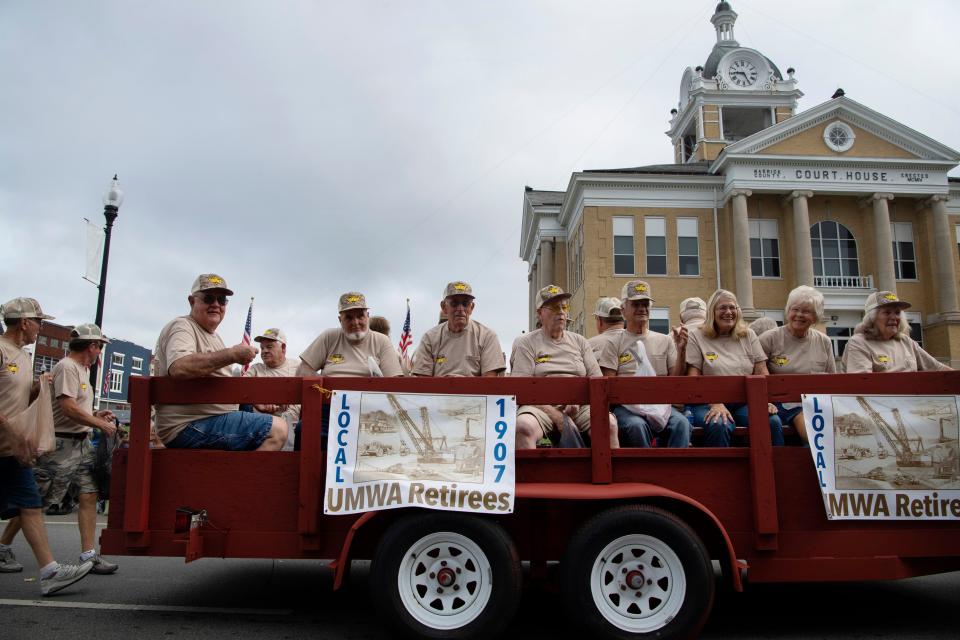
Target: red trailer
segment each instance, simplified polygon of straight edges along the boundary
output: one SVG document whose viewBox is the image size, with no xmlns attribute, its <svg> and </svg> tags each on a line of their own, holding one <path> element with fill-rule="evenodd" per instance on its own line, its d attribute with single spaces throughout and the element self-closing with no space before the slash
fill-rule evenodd
<svg viewBox="0 0 960 640">
<path fill-rule="evenodd" d="M 103 554 L 199 557 L 328 559 L 338 589 L 352 560 L 372 559 L 370 584 L 382 615 L 410 635 L 425 637 L 486 637 L 505 628 L 519 601 L 521 561 L 529 562 L 528 580 L 545 577 L 549 562 L 559 561 L 558 585 L 571 618 L 597 636 L 624 638 L 681 638 L 695 636 L 709 616 L 717 584 L 712 561 L 719 561 L 723 581 L 737 592 L 750 582 L 853 581 L 905 578 L 960 569 L 960 521 L 828 521 L 809 449 L 799 446 L 771 447 L 766 402 L 798 401 L 801 393 L 930 395 L 959 393 L 960 371 L 910 374 L 656 378 L 288 378 L 174 380 L 167 378 L 134 378 L 131 383 L 132 427 L 129 448 L 115 453 L 109 520 L 101 539 Z M 331 517 L 323 514 L 325 455 L 319 439 L 321 407 L 333 389 L 427 393 L 515 395 L 519 404 L 591 404 L 592 449 L 541 449 L 516 453 L 515 513 L 500 516 L 403 509 Z M 155 450 L 148 447 L 152 403 L 224 402 L 302 404 L 303 430 L 301 452 L 229 452 L 198 450 Z M 650 399 L 668 403 L 747 402 L 751 427 L 737 430 L 731 449 L 609 449 L 607 406 Z M 182 507 L 198 513 L 188 531 L 176 531 L 177 513 Z"/>
</svg>

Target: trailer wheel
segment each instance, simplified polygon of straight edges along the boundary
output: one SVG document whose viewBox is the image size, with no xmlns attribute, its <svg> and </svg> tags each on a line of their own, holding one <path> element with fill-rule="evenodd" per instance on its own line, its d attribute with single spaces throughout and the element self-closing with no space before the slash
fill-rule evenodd
<svg viewBox="0 0 960 640">
<path fill-rule="evenodd" d="M 563 594 L 567 610 L 593 635 L 617 638 L 641 638 L 674 639 L 695 637 L 709 616 L 715 592 L 715 579 L 710 558 L 698 535 L 681 520 L 667 511 L 646 505 L 615 508 L 597 515 L 582 526 L 571 539 L 561 565 Z"/>
<path fill-rule="evenodd" d="M 409 636 L 436 638 L 467 638 L 495 636 L 512 620 L 519 600 L 521 583 L 519 558 L 515 546 L 503 528 L 491 521 L 480 517 L 446 513 L 419 514 L 401 519 L 391 526 L 378 544 L 371 566 L 370 582 L 372 597 L 381 614 Z"/>
</svg>

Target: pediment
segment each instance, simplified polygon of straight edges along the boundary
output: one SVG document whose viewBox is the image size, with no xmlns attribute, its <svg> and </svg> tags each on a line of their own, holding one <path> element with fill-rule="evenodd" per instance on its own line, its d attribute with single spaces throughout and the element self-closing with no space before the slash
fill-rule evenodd
<svg viewBox="0 0 960 640">
<path fill-rule="evenodd" d="M 711 171 L 717 171 L 723 166 L 725 157 L 751 155 L 768 155 L 837 158 L 878 158 L 960 163 L 960 153 L 900 123 L 845 97 L 839 97 L 812 108 L 795 116 L 727 146 L 711 167 Z M 853 146 L 843 151 L 837 151 L 824 141 L 824 132 L 837 121 L 846 125 L 854 132 Z"/>
</svg>

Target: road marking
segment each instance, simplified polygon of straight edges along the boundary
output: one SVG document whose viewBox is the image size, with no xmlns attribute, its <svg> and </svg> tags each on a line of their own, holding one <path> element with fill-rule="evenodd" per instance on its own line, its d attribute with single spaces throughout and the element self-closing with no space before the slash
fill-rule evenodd
<svg viewBox="0 0 960 640">
<path fill-rule="evenodd" d="M 120 611 L 143 611 L 218 614 L 274 615 L 279 616 L 291 615 L 294 611 L 290 609 L 258 609 L 184 606 L 127 604 L 111 603 L 76 602 L 62 601 L 14 599 L 0 599 L 0 606 L 20 606 L 77 609 L 111 610 Z"/>
</svg>

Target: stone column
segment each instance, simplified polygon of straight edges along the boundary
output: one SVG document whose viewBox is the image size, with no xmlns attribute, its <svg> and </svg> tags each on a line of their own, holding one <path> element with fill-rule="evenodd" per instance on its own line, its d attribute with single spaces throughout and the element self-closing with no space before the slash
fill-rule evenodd
<svg viewBox="0 0 960 640">
<path fill-rule="evenodd" d="M 894 198 L 893 194 L 887 193 L 875 193 L 861 201 L 862 205 L 872 201 L 875 242 L 876 270 L 877 279 L 875 284 L 878 290 L 896 292 L 896 285 L 892 239 L 888 202 Z"/>
<path fill-rule="evenodd" d="M 929 207 L 931 211 L 932 223 L 935 245 L 935 276 L 938 313 L 942 319 L 956 321 L 960 320 L 960 308 L 958 308 L 957 287 L 957 276 L 953 256 L 953 238 L 946 205 L 947 195 L 936 195 L 921 203 L 921 206 Z"/>
<path fill-rule="evenodd" d="M 543 283 L 540 287 L 554 284 L 554 240 L 542 240 L 540 246 L 541 282 Z"/>
<path fill-rule="evenodd" d="M 793 210 L 793 219 L 795 266 L 796 285 L 814 286 L 814 282 L 808 201 L 813 195 L 813 191 L 792 191 L 785 200 L 792 200 Z"/>
<path fill-rule="evenodd" d="M 535 325 L 534 298 L 538 289 L 534 288 L 536 284 L 535 275 L 532 270 L 528 274 L 528 330 L 532 330 Z"/>
<path fill-rule="evenodd" d="M 753 193 L 748 190 L 733 190 L 731 194 L 732 205 L 734 255 L 736 295 L 744 315 L 751 315 L 754 310 L 748 217 L 747 198 Z"/>
</svg>

